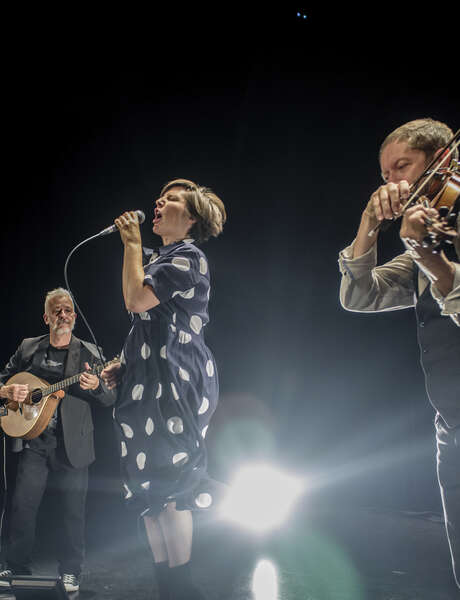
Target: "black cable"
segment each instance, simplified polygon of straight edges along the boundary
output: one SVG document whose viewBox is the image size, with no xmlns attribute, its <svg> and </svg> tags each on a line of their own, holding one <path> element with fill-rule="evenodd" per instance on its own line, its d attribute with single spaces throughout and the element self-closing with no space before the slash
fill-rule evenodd
<svg viewBox="0 0 460 600">
<path fill-rule="evenodd" d="M 105 236 L 118 230 L 117 227 L 114 225 L 108 227 L 96 234 L 85 239 L 72 249 L 66 259 L 64 267 L 64 277 L 67 289 L 71 295 L 75 307 L 80 315 L 88 330 L 93 341 L 96 346 L 102 366 L 104 364 L 104 360 L 101 351 L 94 334 L 89 324 L 77 302 L 74 295 L 71 291 L 67 276 L 68 266 L 71 256 L 82 246 L 88 242 L 100 237 Z M 145 214 L 140 210 L 136 210 L 135 213 L 139 224 L 143 223 L 145 219 Z"/>
<path fill-rule="evenodd" d="M 1 433 L 1 437 L 2 441 L 1 444 L 3 448 L 2 472 L 3 484 L 3 498 L 1 511 L 0 516 L 0 553 L 1 555 L 3 544 L 3 529 L 4 519 L 6 511 L 7 500 L 8 486 L 7 480 L 6 461 L 6 436 L 3 430 L 0 427 Z"/>
<path fill-rule="evenodd" d="M 101 233 L 98 233 L 84 240 L 75 246 L 69 253 L 65 262 L 64 269 L 64 276 L 66 287 L 70 294 L 74 303 L 74 305 L 81 317 L 86 326 L 95 345 L 97 349 L 102 366 L 104 361 L 101 351 L 94 334 L 89 324 L 77 302 L 74 295 L 71 290 L 68 280 L 67 272 L 68 270 L 68 266 L 71 256 L 82 246 L 88 242 L 99 237 L 100 237 Z"/>
</svg>

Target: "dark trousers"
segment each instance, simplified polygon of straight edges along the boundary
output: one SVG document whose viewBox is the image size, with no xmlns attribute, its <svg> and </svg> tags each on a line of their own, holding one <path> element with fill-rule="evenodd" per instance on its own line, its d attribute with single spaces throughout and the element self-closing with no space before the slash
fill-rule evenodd
<svg viewBox="0 0 460 600">
<path fill-rule="evenodd" d="M 35 539 L 37 513 L 46 488 L 58 493 L 59 507 L 55 525 L 59 532 L 59 572 L 80 575 L 85 549 L 84 537 L 85 523 L 85 509 L 88 484 L 88 468 L 76 469 L 71 467 L 55 448 L 38 449 L 26 448 L 19 455 L 15 489 L 12 500 L 9 522 L 6 561 L 8 568 L 19 574 L 30 574 L 31 556 Z"/>
<path fill-rule="evenodd" d="M 454 575 L 458 586 L 460 589 L 460 427 L 449 428 L 439 414 L 435 418 L 437 449 L 437 469 L 447 534 L 452 560 Z"/>
</svg>

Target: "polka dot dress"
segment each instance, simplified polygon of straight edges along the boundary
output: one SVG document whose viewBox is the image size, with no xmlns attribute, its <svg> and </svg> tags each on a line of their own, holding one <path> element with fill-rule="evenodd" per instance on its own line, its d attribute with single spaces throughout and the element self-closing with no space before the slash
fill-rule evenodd
<svg viewBox="0 0 460 600">
<path fill-rule="evenodd" d="M 144 249 L 144 284 L 151 286 L 161 304 L 146 312 L 131 315 L 132 325 L 121 355 L 124 371 L 114 415 L 120 453 L 126 501 L 140 513 L 148 509 L 153 513 L 158 513 L 168 501 L 176 501 L 178 509 L 208 508 L 213 500 L 203 483 L 206 479 L 206 467 L 204 438 L 218 399 L 218 380 L 214 358 L 204 342 L 203 331 L 209 319 L 207 310 L 210 288 L 208 265 L 204 253 L 190 242 L 184 241 L 161 247 L 156 251 Z"/>
</svg>

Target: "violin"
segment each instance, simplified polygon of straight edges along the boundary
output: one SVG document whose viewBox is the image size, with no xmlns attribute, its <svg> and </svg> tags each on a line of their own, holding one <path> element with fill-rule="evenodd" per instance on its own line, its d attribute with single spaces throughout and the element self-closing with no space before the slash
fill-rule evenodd
<svg viewBox="0 0 460 600">
<path fill-rule="evenodd" d="M 427 218 L 425 222 L 427 230 L 427 235 L 421 244 L 425 247 L 432 247 L 435 252 L 441 249 L 442 244 L 452 244 L 454 240 L 458 235 L 456 224 L 460 207 L 460 163 L 454 159 L 449 168 L 441 168 L 436 171 L 432 180 L 433 183 L 425 195 L 419 198 L 419 201 L 424 201 L 425 205 L 438 210 L 438 218 Z"/>
<path fill-rule="evenodd" d="M 437 210 L 440 215 L 436 218 L 426 218 L 427 235 L 423 241 L 423 247 L 432 247 L 434 253 L 441 249 L 443 244 L 451 244 L 458 235 L 456 228 L 456 222 L 460 207 L 460 163 L 451 157 L 460 144 L 460 128 L 429 164 L 424 172 L 411 186 L 411 195 L 396 218 L 402 217 L 408 208 L 417 203 Z M 371 230 L 368 235 L 372 236 L 380 229 L 385 230 L 394 220 L 384 220 Z M 450 163 L 448 167 L 443 166 L 450 158 Z"/>
</svg>

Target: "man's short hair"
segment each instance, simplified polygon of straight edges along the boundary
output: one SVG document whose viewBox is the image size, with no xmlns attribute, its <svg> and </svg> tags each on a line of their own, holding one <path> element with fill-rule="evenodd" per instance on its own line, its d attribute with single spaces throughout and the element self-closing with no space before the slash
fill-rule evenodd
<svg viewBox="0 0 460 600">
<path fill-rule="evenodd" d="M 45 299 L 44 310 L 46 315 L 48 313 L 49 303 L 53 298 L 63 296 L 68 296 L 74 307 L 74 303 L 70 293 L 66 288 L 59 287 L 47 292 Z"/>
<path fill-rule="evenodd" d="M 380 155 L 385 147 L 389 144 L 395 141 L 405 141 L 411 149 L 420 150 L 424 152 L 428 158 L 432 158 L 436 151 L 445 146 L 453 136 L 453 132 L 445 123 L 429 118 L 424 118 L 411 121 L 397 128 L 386 137 L 380 148 Z M 452 158 L 458 159 L 458 149 L 452 154 Z"/>
</svg>

